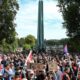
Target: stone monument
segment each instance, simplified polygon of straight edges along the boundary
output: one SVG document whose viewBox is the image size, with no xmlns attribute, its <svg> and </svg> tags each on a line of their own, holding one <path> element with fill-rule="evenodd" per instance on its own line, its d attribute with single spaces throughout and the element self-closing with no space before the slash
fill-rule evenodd
<svg viewBox="0 0 80 80">
<path fill-rule="evenodd" d="M 43 0 L 39 0 L 38 9 L 38 26 L 37 39 L 37 50 L 40 51 L 44 51 L 45 50 L 44 43 L 44 24 L 43 11 Z"/>
</svg>

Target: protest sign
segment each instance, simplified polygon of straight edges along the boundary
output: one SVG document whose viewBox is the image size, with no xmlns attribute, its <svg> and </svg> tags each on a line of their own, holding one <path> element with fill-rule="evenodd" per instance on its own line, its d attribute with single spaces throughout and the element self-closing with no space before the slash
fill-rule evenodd
<svg viewBox="0 0 80 80">
<path fill-rule="evenodd" d="M 57 62 L 56 61 L 52 61 L 48 63 L 49 67 L 49 71 L 56 71 L 57 69 Z"/>
<path fill-rule="evenodd" d="M 45 67 L 45 65 L 40 63 L 36 63 L 35 65 L 34 63 L 34 69 L 38 70 L 39 71 L 43 70 Z"/>
</svg>

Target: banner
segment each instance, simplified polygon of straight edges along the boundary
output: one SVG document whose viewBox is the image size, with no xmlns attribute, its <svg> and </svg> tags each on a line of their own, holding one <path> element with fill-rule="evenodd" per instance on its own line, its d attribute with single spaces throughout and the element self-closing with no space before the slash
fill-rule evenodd
<svg viewBox="0 0 80 80">
<path fill-rule="evenodd" d="M 55 60 L 54 62 L 52 61 L 48 63 L 49 69 L 49 71 L 56 71 L 57 69 L 57 62 Z"/>
</svg>

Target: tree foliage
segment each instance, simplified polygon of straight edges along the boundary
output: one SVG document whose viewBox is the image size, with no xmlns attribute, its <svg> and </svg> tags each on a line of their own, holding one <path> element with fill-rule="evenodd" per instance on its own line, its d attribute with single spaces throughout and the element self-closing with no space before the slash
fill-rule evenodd
<svg viewBox="0 0 80 80">
<path fill-rule="evenodd" d="M 65 39 L 57 40 L 46 40 L 46 45 L 48 46 L 61 45 L 66 45 L 64 44 L 68 43 L 69 38 L 68 40 L 68 38 L 63 38 Z"/>
<path fill-rule="evenodd" d="M 80 52 L 80 40 L 76 38 L 70 38 L 68 42 L 68 47 L 70 52 Z"/>
<path fill-rule="evenodd" d="M 25 43 L 25 38 L 20 38 L 19 40 L 18 38 L 19 47 L 23 47 Z"/>
<path fill-rule="evenodd" d="M 0 40 L 1 42 L 4 38 L 7 43 L 12 43 L 15 39 L 16 31 L 15 33 L 15 28 L 16 24 L 14 22 L 15 17 L 17 13 L 18 8 L 19 10 L 19 4 L 18 6 L 17 0 L 2 0 L 2 3 L 0 5 Z"/>
<path fill-rule="evenodd" d="M 25 37 L 25 43 L 31 45 L 31 47 L 34 47 L 35 45 L 36 40 L 34 36 L 32 35 L 27 35 L 29 36 Z"/>
<path fill-rule="evenodd" d="M 16 51 L 16 47 L 17 49 L 19 44 L 18 43 L 18 39 L 16 38 L 14 42 L 10 44 L 9 44 L 4 40 L 6 39 L 2 40 L 2 43 L 0 45 L 1 51 L 6 52 L 4 53 L 9 52 L 15 52 Z"/>
<path fill-rule="evenodd" d="M 24 50 L 30 50 L 31 48 L 32 47 L 28 44 L 24 44 L 23 47 Z"/>
<path fill-rule="evenodd" d="M 80 0 L 58 0 L 59 4 L 60 10 L 62 13 L 64 21 L 63 26 L 64 27 L 67 29 L 67 35 L 72 38 L 77 37 L 79 38 L 80 34 Z"/>
<path fill-rule="evenodd" d="M 71 37 L 70 38 L 69 45 L 71 45 L 73 49 L 74 47 L 77 51 L 77 48 L 79 51 L 80 43 L 80 0 L 58 0 L 59 4 L 58 6 L 60 7 L 60 10 L 62 13 L 64 21 L 63 23 L 63 27 L 67 29 L 67 36 Z"/>
</svg>

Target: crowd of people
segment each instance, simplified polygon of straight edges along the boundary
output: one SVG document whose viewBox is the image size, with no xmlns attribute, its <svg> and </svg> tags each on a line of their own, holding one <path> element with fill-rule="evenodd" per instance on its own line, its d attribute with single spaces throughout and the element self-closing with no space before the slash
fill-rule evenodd
<svg viewBox="0 0 80 80">
<path fill-rule="evenodd" d="M 59 55 L 52 56 L 51 54 L 45 53 L 32 53 L 32 55 L 30 57 L 32 58 L 32 62 L 27 62 L 26 64 L 27 56 L 29 56 L 21 53 L 9 53 L 7 54 L 0 54 L 0 80 L 80 80 L 80 57 L 79 55 L 73 56 L 70 55 L 66 56 L 65 55 L 61 57 L 57 56 Z M 45 65 L 44 66 L 43 68 L 39 68 L 41 67 L 39 66 L 35 68 L 33 67 L 37 65 L 37 64 Z M 50 69 L 49 64 L 50 66 L 49 62 L 53 62 L 51 63 L 54 67 L 55 64 L 55 69 L 53 66 L 53 69 Z M 55 62 L 57 63 L 54 63 Z"/>
</svg>

